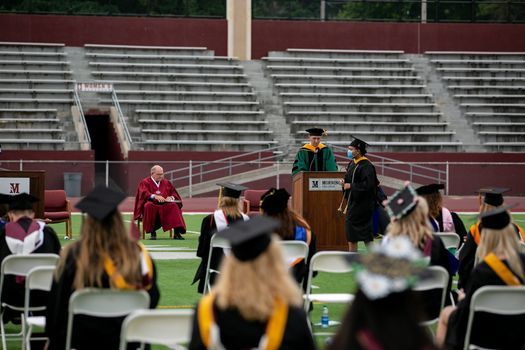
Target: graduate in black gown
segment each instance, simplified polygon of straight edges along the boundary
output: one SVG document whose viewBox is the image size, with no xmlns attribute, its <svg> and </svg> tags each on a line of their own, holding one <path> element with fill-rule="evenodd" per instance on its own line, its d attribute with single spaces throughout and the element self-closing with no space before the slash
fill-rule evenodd
<svg viewBox="0 0 525 350">
<path fill-rule="evenodd" d="M 429 207 L 429 218 L 433 228 L 434 232 L 452 232 L 457 233 L 460 237 L 460 244 L 457 248 L 461 246 L 465 240 L 467 234 L 466 229 L 461 219 L 457 213 L 451 211 L 443 206 L 443 198 L 440 191 L 445 188 L 445 184 L 431 184 L 427 185 L 421 186 L 416 189 L 417 194 L 425 198 Z"/>
<path fill-rule="evenodd" d="M 204 292 L 206 270 L 212 236 L 217 232 L 223 230 L 236 221 L 244 221 L 249 220 L 248 216 L 240 211 L 239 198 L 241 194 L 248 187 L 228 182 L 226 183 L 218 183 L 220 190 L 217 210 L 203 218 L 202 222 L 197 251 L 197 256 L 201 258 L 201 262 L 197 269 L 192 284 L 199 282 L 197 289 L 200 294 Z M 211 258 L 210 269 L 218 270 L 222 257 L 224 256 L 222 248 L 214 248 Z M 217 274 L 210 274 L 210 284 L 213 285 Z"/>
<path fill-rule="evenodd" d="M 250 349 L 254 348 L 275 349 L 293 349 L 310 350 L 316 348 L 309 328 L 306 314 L 303 308 L 302 292 L 288 272 L 279 245 L 270 235 L 279 225 L 278 221 L 264 216 L 257 216 L 246 222 L 237 222 L 227 229 L 219 232 L 219 235 L 229 240 L 232 247 L 231 253 L 224 258 L 219 277 L 211 292 L 200 300 L 195 313 L 191 340 L 189 346 L 189 350 L 220 349 Z M 260 346 L 267 342 L 268 346 Z"/>
<path fill-rule="evenodd" d="M 291 195 L 283 188 L 279 189 L 271 188 L 261 196 L 260 207 L 263 214 L 276 219 L 282 224 L 275 232 L 284 240 L 296 240 L 305 242 L 309 247 L 307 260 L 303 259 L 289 262 L 292 267 L 292 273 L 294 277 L 299 284 L 303 284 L 303 289 L 306 290 L 306 278 L 308 275 L 308 269 L 310 260 L 316 252 L 316 237 L 309 225 L 303 217 L 288 207 L 288 202 Z"/>
<path fill-rule="evenodd" d="M 143 246 L 131 237 L 125 228 L 122 216 L 117 209 L 118 204 L 126 197 L 123 193 L 112 190 L 104 186 L 98 186 L 75 206 L 87 215 L 83 219 L 80 238 L 66 246 L 62 252 L 51 291 L 47 310 L 46 331 L 49 338 L 48 349 L 65 349 L 69 299 L 73 291 L 85 288 L 101 288 L 144 290 L 150 295 L 150 308 L 156 308 L 160 295 L 157 285 L 155 264 Z M 72 347 L 76 349 L 117 349 L 120 341 L 120 330 L 124 317 L 108 318 L 97 318 L 78 314 L 74 319 L 72 339 Z"/>
<path fill-rule="evenodd" d="M 413 245 L 422 252 L 424 256 L 428 257 L 430 266 L 441 266 L 449 273 L 448 292 L 450 292 L 452 280 L 452 276 L 456 273 L 457 265 L 457 260 L 445 247 L 441 239 L 434 234 L 428 219 L 428 206 L 424 198 L 420 197 L 410 185 L 406 182 L 405 187 L 389 198 L 386 207 L 392 221 L 387 229 L 387 236 L 382 240 L 386 243 L 391 237 L 408 236 Z M 438 317 L 441 298 L 441 290 L 431 290 L 433 291 L 423 292 L 424 298 L 425 310 L 429 320 Z"/>
<path fill-rule="evenodd" d="M 518 286 L 523 285 L 525 278 L 525 255 L 519 253 L 519 242 L 516 236 L 507 207 L 502 207 L 481 214 L 482 232 L 481 239 L 476 255 L 480 262 L 472 272 L 464 294 L 460 295 L 460 301 L 456 307 L 447 307 L 442 311 L 436 335 L 437 343 L 451 349 L 462 349 L 470 310 L 470 304 L 473 294 L 481 287 L 491 285 L 499 285 Z M 525 315 L 520 315 L 500 317 L 486 313 L 476 314 L 476 320 L 472 330 L 471 343 L 487 348 L 498 349 L 522 349 L 525 344 L 525 333 L 522 328 L 525 323 Z"/>
<path fill-rule="evenodd" d="M 459 289 L 464 288 L 467 286 L 470 275 L 474 267 L 474 263 L 477 249 L 480 241 L 482 229 L 482 225 L 481 221 L 478 221 L 471 226 L 467 235 L 465 243 L 459 252 L 458 287 Z M 480 208 L 479 213 L 482 214 L 500 207 L 504 204 L 503 192 L 504 193 L 510 190 L 506 188 L 484 188 L 479 190 Z M 523 241 L 525 234 L 520 226 L 516 223 L 512 223 L 515 233 L 519 240 Z"/>
<path fill-rule="evenodd" d="M 345 223 L 345 233 L 349 246 L 349 251 L 356 252 L 359 241 L 364 241 L 366 245 L 373 241 L 373 216 L 376 208 L 377 188 L 379 184 L 376 174 L 375 167 L 369 159 L 365 157 L 367 150 L 367 143 L 356 138 L 349 145 L 347 154 L 350 159 L 343 182 L 343 189 L 348 200 L 347 205 Z"/>
<path fill-rule="evenodd" d="M 412 244 L 406 236 L 399 236 L 389 240 L 386 244 L 373 246 L 371 254 L 352 254 L 347 257 L 348 262 L 352 266 L 358 287 L 354 298 L 332 343 L 328 346 L 327 350 L 345 350 L 349 349 L 366 350 L 376 349 L 391 350 L 411 349 L 416 350 L 428 350 L 435 349 L 432 339 L 420 324 L 424 320 L 421 301 L 411 289 L 417 282 L 433 276 L 426 267 L 426 262 L 422 260 L 422 254 Z"/>
<path fill-rule="evenodd" d="M 26 193 L 16 195 L 0 195 L 0 202 L 8 205 L 7 210 L 7 214 L 9 221 L 5 223 L 4 227 L 0 228 L 0 265 L 7 256 L 12 255 L 47 253 L 59 254 L 61 247 L 59 240 L 54 230 L 43 222 L 34 218 L 33 203 L 37 202 L 38 198 Z M 9 304 L 23 307 L 24 303 L 25 284 L 25 280 L 16 278 L 16 276 L 10 275 L 5 278 L 2 293 L 1 300 Z M 18 323 L 20 322 L 20 312 L 7 308 L 4 313 L 3 318 L 4 323 L 11 321 Z M 44 292 L 35 292 L 31 299 L 40 305 L 44 304 L 48 293 Z"/>
</svg>

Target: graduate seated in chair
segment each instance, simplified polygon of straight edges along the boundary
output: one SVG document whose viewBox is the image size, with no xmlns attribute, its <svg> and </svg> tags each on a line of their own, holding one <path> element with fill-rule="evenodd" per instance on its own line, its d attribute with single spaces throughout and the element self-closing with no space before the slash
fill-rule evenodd
<svg viewBox="0 0 525 350">
<path fill-rule="evenodd" d="M 0 194 L 0 202 L 8 205 L 7 215 L 9 219 L 3 228 L 0 228 L 0 264 L 8 255 L 18 255 L 44 253 L 48 253 L 59 254 L 61 247 L 59 240 L 54 230 L 43 222 L 34 218 L 33 203 L 38 202 L 39 199 L 27 193 L 23 193 L 15 196 Z M 12 305 L 24 306 L 25 280 L 9 274 L 4 282 L 1 298 L 2 302 L 6 302 Z M 3 318 L 4 323 L 12 321 L 19 323 L 19 319 L 20 313 L 7 308 L 4 313 Z M 40 304 L 45 304 L 38 302 L 40 296 L 35 296 L 35 300 Z M 46 298 L 48 293 L 42 294 L 40 298 Z"/>
<path fill-rule="evenodd" d="M 195 314 L 191 339 L 189 346 L 189 350 L 210 349 L 296 349 L 307 350 L 316 349 L 309 327 L 306 314 L 302 308 L 303 300 L 301 291 L 287 270 L 281 250 L 271 233 L 280 225 L 276 220 L 261 215 L 244 222 L 238 222 L 216 234 L 230 241 L 231 254 L 225 256 L 217 282 L 209 293 L 200 300 Z"/>
<path fill-rule="evenodd" d="M 174 230 L 173 239 L 183 239 L 182 234 L 186 233 L 186 225 L 183 218 L 182 211 L 182 200 L 177 191 L 169 181 L 164 178 L 164 169 L 158 165 L 154 165 L 151 169 L 151 173 L 149 177 L 144 178 L 139 184 L 136 195 L 134 213 L 134 220 L 142 220 L 143 228 L 145 232 L 149 233 L 152 240 L 156 240 L 156 230 L 161 228 L 165 231 Z"/>
<path fill-rule="evenodd" d="M 448 349 L 463 349 L 472 297 L 474 293 L 483 286 L 494 285 L 523 286 L 525 279 L 525 255 L 519 253 L 519 243 L 507 205 L 484 213 L 479 216 L 482 227 L 482 233 L 476 255 L 479 262 L 472 272 L 464 293 L 460 293 L 460 300 L 456 307 L 451 306 L 447 307 L 442 311 L 436 334 L 436 341 L 438 346 L 444 346 Z M 484 348 L 499 349 L 522 349 L 525 342 L 525 334 L 522 329 L 525 322 L 525 316 L 519 315 L 500 317 L 482 312 L 473 324 L 471 342 Z"/>
<path fill-rule="evenodd" d="M 155 264 L 144 247 L 131 237 L 117 208 L 127 195 L 99 185 L 75 206 L 85 214 L 82 222 L 80 238 L 66 246 L 62 252 L 52 286 L 47 311 L 46 332 L 49 338 L 48 349 L 64 349 L 65 345 L 70 297 L 74 291 L 86 288 L 105 288 L 129 290 L 146 290 L 150 297 L 150 308 L 156 308 L 160 295 L 157 285 Z M 117 349 L 119 345 L 122 317 L 101 319 L 83 315 L 75 316 L 72 338 L 72 349 Z"/>
</svg>

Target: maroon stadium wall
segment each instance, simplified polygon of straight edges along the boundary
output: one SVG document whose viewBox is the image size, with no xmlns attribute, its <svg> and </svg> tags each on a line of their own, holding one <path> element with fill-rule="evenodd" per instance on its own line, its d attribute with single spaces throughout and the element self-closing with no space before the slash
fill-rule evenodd
<svg viewBox="0 0 525 350">
<path fill-rule="evenodd" d="M 525 24 L 466 24 L 444 23 L 436 24 L 373 22 L 341 22 L 254 20 L 252 28 L 252 57 L 257 58 L 266 56 L 269 51 L 277 51 L 289 48 L 320 48 L 376 50 L 403 50 L 409 53 L 419 53 L 430 50 L 451 51 L 525 51 Z M 81 46 L 86 43 L 132 45 L 203 46 L 215 51 L 216 55 L 227 55 L 227 24 L 225 19 L 195 19 L 131 17 L 81 16 L 0 14 L 0 41 L 43 42 L 57 42 L 72 46 Z"/>
</svg>

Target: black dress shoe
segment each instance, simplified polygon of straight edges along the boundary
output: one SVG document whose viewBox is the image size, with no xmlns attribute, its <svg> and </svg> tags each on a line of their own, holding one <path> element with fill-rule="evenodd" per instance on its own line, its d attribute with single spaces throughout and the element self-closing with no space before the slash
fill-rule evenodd
<svg viewBox="0 0 525 350">
<path fill-rule="evenodd" d="M 184 240 L 184 239 L 180 233 L 174 233 L 173 239 L 176 240 Z"/>
</svg>

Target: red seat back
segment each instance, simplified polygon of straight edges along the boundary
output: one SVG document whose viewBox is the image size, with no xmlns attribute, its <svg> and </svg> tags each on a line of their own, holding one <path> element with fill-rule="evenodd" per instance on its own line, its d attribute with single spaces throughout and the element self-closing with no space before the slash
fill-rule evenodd
<svg viewBox="0 0 525 350">
<path fill-rule="evenodd" d="M 46 212 L 59 211 L 67 211 L 66 192 L 63 190 L 45 190 L 45 203 L 44 207 Z"/>
<path fill-rule="evenodd" d="M 268 190 L 245 190 L 244 195 L 244 199 L 249 201 L 250 202 L 250 206 L 249 210 L 250 212 L 254 211 L 258 212 L 260 207 L 260 202 L 261 196 Z"/>
</svg>

